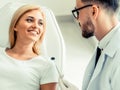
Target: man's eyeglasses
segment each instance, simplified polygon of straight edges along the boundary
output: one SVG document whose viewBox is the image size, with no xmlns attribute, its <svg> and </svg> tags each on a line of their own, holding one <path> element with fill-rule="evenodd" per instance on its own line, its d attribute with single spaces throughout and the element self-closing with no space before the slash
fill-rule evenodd
<svg viewBox="0 0 120 90">
<path fill-rule="evenodd" d="M 84 8 L 92 6 L 92 4 L 88 4 L 90 5 L 86 5 L 82 7 L 78 8 L 76 8 L 73 10 L 72 11 L 73 16 L 76 18 L 79 16 L 79 10 L 80 10 Z"/>
</svg>

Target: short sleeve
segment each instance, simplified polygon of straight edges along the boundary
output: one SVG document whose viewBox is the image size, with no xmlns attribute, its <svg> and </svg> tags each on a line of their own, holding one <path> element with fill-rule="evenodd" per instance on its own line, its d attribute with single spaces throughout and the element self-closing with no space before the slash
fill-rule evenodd
<svg viewBox="0 0 120 90">
<path fill-rule="evenodd" d="M 58 75 L 57 70 L 55 66 L 54 62 L 50 61 L 52 62 L 48 63 L 47 67 L 42 71 L 42 76 L 40 80 L 40 84 L 44 84 L 49 83 L 58 82 Z"/>
</svg>

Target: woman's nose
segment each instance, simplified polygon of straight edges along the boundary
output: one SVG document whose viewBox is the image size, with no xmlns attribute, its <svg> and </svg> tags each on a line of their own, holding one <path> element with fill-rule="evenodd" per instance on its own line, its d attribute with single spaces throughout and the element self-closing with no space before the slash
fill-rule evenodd
<svg viewBox="0 0 120 90">
<path fill-rule="evenodd" d="M 39 26 L 38 22 L 34 22 L 33 25 L 34 28 L 39 28 Z"/>
</svg>

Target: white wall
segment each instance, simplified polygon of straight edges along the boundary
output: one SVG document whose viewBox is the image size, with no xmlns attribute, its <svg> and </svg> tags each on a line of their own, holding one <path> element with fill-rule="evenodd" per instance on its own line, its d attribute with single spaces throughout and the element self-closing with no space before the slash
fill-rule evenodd
<svg viewBox="0 0 120 90">
<path fill-rule="evenodd" d="M 31 3 L 39 4 L 45 6 L 49 7 L 50 8 L 51 8 L 55 15 L 66 15 L 70 14 L 72 9 L 73 9 L 75 4 L 75 0 L 0 0 L 0 7 L 2 7 L 5 3 L 10 2 L 18 2 L 16 1 Z"/>
</svg>

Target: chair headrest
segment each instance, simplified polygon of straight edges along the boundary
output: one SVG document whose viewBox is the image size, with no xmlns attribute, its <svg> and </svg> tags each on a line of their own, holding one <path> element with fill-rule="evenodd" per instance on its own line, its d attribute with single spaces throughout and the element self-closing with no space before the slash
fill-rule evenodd
<svg viewBox="0 0 120 90">
<path fill-rule="evenodd" d="M 8 41 L 8 37 L 9 27 L 12 17 L 15 11 L 21 6 L 25 4 L 26 3 L 16 3 L 18 2 L 14 3 L 8 2 L 10 3 L 8 3 L 2 7 L 0 9 L 0 46 L 5 47 L 9 45 Z"/>
</svg>

